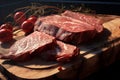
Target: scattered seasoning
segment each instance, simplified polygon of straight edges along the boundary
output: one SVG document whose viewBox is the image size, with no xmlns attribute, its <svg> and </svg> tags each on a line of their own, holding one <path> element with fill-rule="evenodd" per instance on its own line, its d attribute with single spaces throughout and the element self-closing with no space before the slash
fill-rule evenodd
<svg viewBox="0 0 120 80">
<path fill-rule="evenodd" d="M 59 65 L 58 70 L 61 71 L 63 70 L 61 65 L 60 67 Z"/>
</svg>

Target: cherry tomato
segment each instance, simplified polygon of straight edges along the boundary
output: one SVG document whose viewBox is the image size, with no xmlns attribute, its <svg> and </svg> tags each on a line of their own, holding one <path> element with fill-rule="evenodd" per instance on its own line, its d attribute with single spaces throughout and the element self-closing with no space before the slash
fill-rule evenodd
<svg viewBox="0 0 120 80">
<path fill-rule="evenodd" d="M 36 16 L 30 16 L 27 20 L 33 23 L 34 24 L 36 22 L 37 18 Z"/>
<path fill-rule="evenodd" d="M 7 29 L 0 29 L 0 40 L 1 42 L 5 42 L 9 41 L 13 39 L 13 35 L 11 30 Z"/>
<path fill-rule="evenodd" d="M 6 24 L 2 24 L 0 27 L 0 29 L 8 29 L 12 31 L 13 30 L 13 26 L 9 23 L 4 23 Z"/>
<path fill-rule="evenodd" d="M 17 24 L 22 24 L 26 19 L 25 13 L 20 11 L 18 13 L 17 11 L 14 15 L 14 19 Z"/>
<path fill-rule="evenodd" d="M 26 33 L 31 33 L 33 30 L 34 26 L 32 22 L 25 20 L 27 21 L 24 21 L 21 25 L 21 29 Z"/>
</svg>

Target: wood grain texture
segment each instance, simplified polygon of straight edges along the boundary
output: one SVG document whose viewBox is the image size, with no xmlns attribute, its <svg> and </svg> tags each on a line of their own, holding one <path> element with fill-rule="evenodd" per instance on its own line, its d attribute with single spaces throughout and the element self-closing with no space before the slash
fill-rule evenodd
<svg viewBox="0 0 120 80">
<path fill-rule="evenodd" d="M 0 65 L 0 80 L 7 80 L 6 76 L 3 74 L 3 70 L 4 71 L 2 67 Z"/>
<path fill-rule="evenodd" d="M 110 32 L 110 36 L 108 36 L 108 38 L 105 42 L 104 40 L 102 44 L 101 42 L 99 48 L 96 49 L 85 55 L 84 54 L 85 60 L 83 64 L 84 65 L 81 71 L 80 70 L 79 78 L 82 79 L 86 77 L 96 71 L 101 68 L 107 67 L 108 66 L 117 60 L 117 58 L 118 56 L 120 60 L 120 54 L 119 56 L 120 50 L 120 18 L 116 18 L 114 19 L 104 23 L 103 25 L 105 29 L 109 30 Z M 100 39 L 101 41 L 105 39 Z M 105 31 L 104 35 L 106 33 Z"/>
</svg>

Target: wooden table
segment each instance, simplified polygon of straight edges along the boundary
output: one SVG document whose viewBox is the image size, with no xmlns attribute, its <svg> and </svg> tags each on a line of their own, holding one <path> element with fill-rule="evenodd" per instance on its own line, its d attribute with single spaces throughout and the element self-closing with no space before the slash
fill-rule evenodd
<svg viewBox="0 0 120 80">
<path fill-rule="evenodd" d="M 0 78 L 1 76 L 4 80 L 8 80 L 6 79 L 9 78 L 13 80 L 22 80 L 26 79 L 47 80 L 58 80 L 59 78 L 62 79 L 75 79 L 73 80 L 80 78 L 78 79 L 82 79 L 84 78 L 101 68 L 108 66 L 117 60 L 120 59 L 120 24 L 120 20 L 119 16 L 109 15 L 99 15 L 99 18 L 103 19 L 104 22 L 103 25 L 105 29 L 101 37 L 100 35 L 95 38 L 95 41 L 88 44 L 82 44 L 79 46 L 81 50 L 80 53 L 81 55 L 77 60 L 70 63 L 61 65 L 62 71 L 60 71 L 57 69 L 61 66 L 57 66 L 52 68 L 42 70 L 36 70 L 24 68 L 17 65 L 12 65 L 8 63 L 5 64 L 5 60 L 0 60 L 0 69 L 2 74 L 0 74 Z M 7 76 L 5 76 L 1 75 L 3 74 Z"/>
</svg>

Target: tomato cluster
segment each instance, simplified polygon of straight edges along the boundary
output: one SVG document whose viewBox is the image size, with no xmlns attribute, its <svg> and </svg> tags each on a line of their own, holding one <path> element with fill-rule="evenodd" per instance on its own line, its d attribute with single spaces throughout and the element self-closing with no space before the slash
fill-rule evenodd
<svg viewBox="0 0 120 80">
<path fill-rule="evenodd" d="M 2 24 L 0 27 L 0 40 L 1 42 L 5 42 L 9 41 L 13 39 L 13 33 L 12 35 L 13 30 L 13 26 L 9 23 L 4 23 L 6 24 Z"/>
<path fill-rule="evenodd" d="M 36 22 L 37 18 L 36 16 L 31 16 L 27 18 L 24 12 L 18 11 L 20 12 L 16 12 L 14 15 L 14 21 L 18 24 L 19 24 L 21 29 L 26 33 L 31 33 L 32 32 L 34 27 L 34 23 Z"/>
<path fill-rule="evenodd" d="M 36 22 L 37 18 L 36 16 L 30 16 L 27 18 L 24 12 L 20 11 L 19 11 L 15 13 L 13 17 L 15 23 L 21 27 L 18 28 L 20 28 L 27 34 L 31 33 L 32 32 L 34 27 L 34 23 Z M 13 25 L 9 23 L 5 23 L 1 25 L 0 28 L 0 40 L 1 42 L 5 42 L 9 41 L 13 39 Z"/>
</svg>

